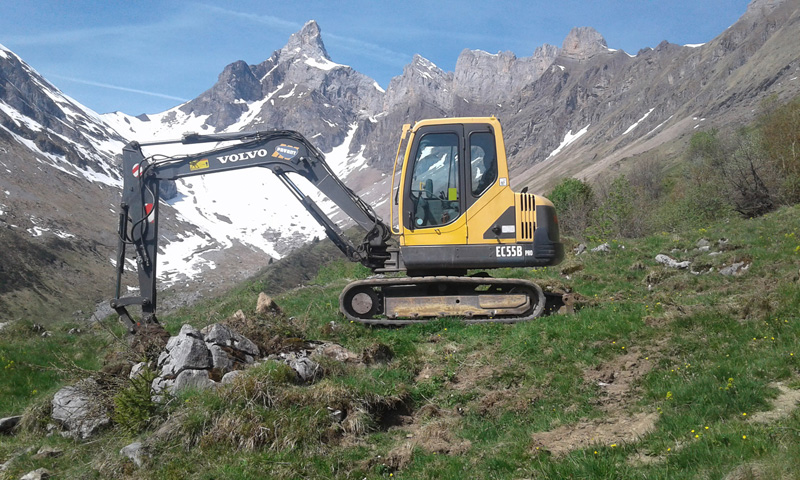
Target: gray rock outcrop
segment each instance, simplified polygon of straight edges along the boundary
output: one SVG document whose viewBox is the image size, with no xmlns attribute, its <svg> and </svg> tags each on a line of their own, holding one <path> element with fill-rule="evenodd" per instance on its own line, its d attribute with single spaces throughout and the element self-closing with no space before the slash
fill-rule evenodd
<svg viewBox="0 0 800 480">
<path fill-rule="evenodd" d="M 222 378 L 228 373 L 253 363 L 259 354 L 259 349 L 252 341 L 225 325 L 215 324 L 208 326 L 199 331 L 188 324 L 182 327 L 178 335 L 170 338 L 165 349 L 159 357 L 157 365 L 161 373 L 152 383 L 152 389 L 157 394 L 172 393 L 189 388 L 205 389 L 215 387 Z"/>
<path fill-rule="evenodd" d="M 137 467 L 142 467 L 144 460 L 144 449 L 142 442 L 135 442 L 123 447 L 120 451 L 120 455 L 126 457 L 132 461 Z"/>
<path fill-rule="evenodd" d="M 56 393 L 52 401 L 52 419 L 57 422 L 65 429 L 67 435 L 83 439 L 88 438 L 104 427 L 109 425 L 111 421 L 109 414 L 100 400 L 99 392 L 101 388 L 93 378 L 87 378 L 71 386 L 64 387 Z"/>
<path fill-rule="evenodd" d="M 664 254 L 660 254 L 655 257 L 656 262 L 664 265 L 670 268 L 681 269 L 685 269 L 690 267 L 691 262 L 685 261 L 680 262 Z"/>
</svg>

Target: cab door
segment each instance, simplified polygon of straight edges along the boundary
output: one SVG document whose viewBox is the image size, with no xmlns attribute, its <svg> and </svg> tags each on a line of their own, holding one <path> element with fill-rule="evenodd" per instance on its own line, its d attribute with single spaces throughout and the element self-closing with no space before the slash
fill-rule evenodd
<svg viewBox="0 0 800 480">
<path fill-rule="evenodd" d="M 509 186 L 506 160 L 503 141 L 499 131 L 490 124 L 466 124 L 464 128 L 468 162 L 467 179 L 465 193 L 467 205 L 467 224 L 470 234 L 468 239 L 470 244 L 495 244 L 515 240 L 515 218 L 514 195 Z"/>
<path fill-rule="evenodd" d="M 466 215 L 467 199 L 465 194 L 466 176 L 464 129 L 462 124 L 449 124 L 422 127 L 415 134 L 410 152 L 409 162 L 405 169 L 402 212 L 404 241 L 405 245 L 464 245 L 467 240 Z"/>
</svg>

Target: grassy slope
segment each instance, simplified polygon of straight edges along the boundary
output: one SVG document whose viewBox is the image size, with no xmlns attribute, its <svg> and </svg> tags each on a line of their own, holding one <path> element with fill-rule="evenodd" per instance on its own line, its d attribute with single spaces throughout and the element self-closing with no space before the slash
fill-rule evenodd
<svg viewBox="0 0 800 480">
<path fill-rule="evenodd" d="M 780 393 L 775 382 L 800 389 L 800 206 L 751 220 L 735 219 L 691 231 L 611 244 L 611 253 L 570 256 L 562 267 L 537 271 L 509 270 L 498 273 L 569 285 L 595 304 L 569 316 L 550 316 L 528 324 L 466 326 L 449 319 L 403 329 L 370 328 L 344 322 L 337 312 L 337 294 L 348 279 L 366 276 L 364 268 L 338 260 L 323 269 L 311 284 L 276 296 L 289 319 L 274 322 L 272 329 L 319 340 L 332 340 L 360 353 L 381 342 L 396 354 L 391 362 L 367 367 L 325 363 L 326 376 L 312 385 L 294 385 L 276 363 L 266 363 L 232 386 L 216 393 L 188 393 L 162 413 L 176 419 L 173 433 L 152 442 L 154 457 L 142 471 L 117 455 L 118 449 L 136 439 L 155 437 L 152 429 L 135 436 L 115 427 L 97 442 L 79 443 L 43 435 L 33 428 L 16 436 L 0 438 L 0 462 L 26 446 L 58 445 L 66 454 L 51 460 L 21 454 L 4 474 L 11 479 L 42 465 L 65 477 L 194 478 L 726 478 L 800 478 L 800 412 L 793 410 L 785 418 L 761 423 L 758 417 Z M 0 415 L 16 412 L 27 402 L 40 407 L 59 382 L 65 381 L 64 372 L 47 365 L 72 359 L 83 368 L 98 368 L 97 354 L 109 343 L 107 330 L 74 337 L 60 330 L 47 339 L 16 325 L 13 338 L 0 338 Z M 240 287 L 228 296 L 164 319 L 173 333 L 186 320 L 198 326 L 221 320 L 240 308 L 252 317 L 257 293 L 271 283 L 263 279 Z M 653 261 L 659 252 L 692 262 L 695 270 L 714 268 L 707 275 L 669 269 Z M 742 261 L 751 265 L 741 276 L 719 275 L 720 267 Z M 328 415 L 328 408 L 347 410 L 348 418 L 339 425 Z M 694 249 L 700 238 L 711 240 L 713 255 Z M 567 278 L 560 273 L 570 266 L 578 269 Z M 729 239 L 724 249 L 717 246 L 719 238 Z"/>
</svg>

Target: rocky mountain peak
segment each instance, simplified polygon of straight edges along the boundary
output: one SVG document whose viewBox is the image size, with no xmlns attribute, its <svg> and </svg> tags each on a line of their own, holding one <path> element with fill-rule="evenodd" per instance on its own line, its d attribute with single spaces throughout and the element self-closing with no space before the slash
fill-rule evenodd
<svg viewBox="0 0 800 480">
<path fill-rule="evenodd" d="M 787 1 L 785 0 L 752 0 L 748 6 L 745 15 L 751 16 L 754 15 L 765 15 L 771 12 L 781 5 Z"/>
<path fill-rule="evenodd" d="M 572 29 L 565 39 L 562 46 L 562 54 L 568 58 L 579 60 L 584 60 L 590 58 L 598 53 L 608 51 L 607 44 L 603 36 L 592 27 L 577 27 Z"/>
<path fill-rule="evenodd" d="M 259 81 L 253 73 L 250 67 L 246 62 L 240 60 L 228 65 L 219 76 L 218 81 L 218 86 L 221 86 L 221 93 L 224 99 L 231 102 L 239 99 L 247 101 L 252 101 L 261 97 L 261 86 Z"/>
<path fill-rule="evenodd" d="M 321 31 L 316 21 L 310 20 L 305 24 L 301 30 L 291 35 L 287 44 L 282 50 L 283 53 L 292 54 L 302 53 L 312 58 L 330 60 L 321 37 Z"/>
<path fill-rule="evenodd" d="M 442 72 L 442 70 L 432 62 L 419 54 L 415 54 L 409 67 L 415 70 L 420 71 L 438 72 Z"/>
</svg>

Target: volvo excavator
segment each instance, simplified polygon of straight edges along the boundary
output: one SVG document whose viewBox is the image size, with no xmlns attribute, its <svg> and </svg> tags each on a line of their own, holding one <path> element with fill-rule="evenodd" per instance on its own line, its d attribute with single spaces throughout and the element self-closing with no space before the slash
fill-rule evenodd
<svg viewBox="0 0 800 480">
<path fill-rule="evenodd" d="M 446 316 L 459 317 L 468 323 L 495 322 L 511 323 L 531 320 L 543 314 L 546 300 L 542 287 L 528 280 L 490 277 L 485 270 L 507 267 L 541 267 L 559 264 L 564 256 L 554 205 L 542 196 L 512 190 L 500 121 L 493 117 L 428 119 L 403 127 L 392 175 L 389 225 L 371 207 L 341 181 L 325 161 L 324 155 L 298 132 L 283 130 L 212 134 L 185 134 L 181 140 L 145 143 L 131 142 L 123 148 L 123 188 L 118 228 L 119 240 L 116 262 L 116 293 L 110 304 L 132 333 L 138 325 L 156 323 L 159 187 L 162 181 L 253 167 L 263 167 L 274 173 L 325 231 L 328 237 L 350 260 L 360 262 L 375 273 L 373 277 L 348 283 L 339 297 L 340 311 L 347 319 L 365 324 L 408 325 Z M 295 174 L 306 179 L 367 233 L 361 242 L 351 241 L 320 207 L 291 180 Z M 182 156 L 144 155 L 141 148 L 167 144 L 214 144 L 207 152 Z M 139 283 L 138 296 L 120 296 L 127 249 L 134 255 Z M 141 320 L 136 322 L 128 311 L 129 306 L 141 306 Z"/>
</svg>

